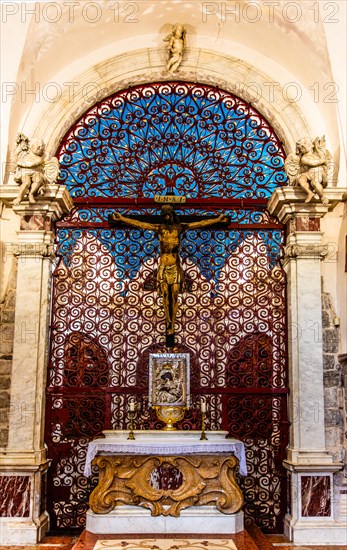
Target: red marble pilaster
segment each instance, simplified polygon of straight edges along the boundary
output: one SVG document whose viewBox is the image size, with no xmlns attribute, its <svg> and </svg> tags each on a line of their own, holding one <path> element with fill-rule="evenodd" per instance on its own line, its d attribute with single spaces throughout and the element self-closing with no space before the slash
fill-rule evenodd
<svg viewBox="0 0 347 550">
<path fill-rule="evenodd" d="M 52 230 L 52 218 L 48 216 L 39 214 L 35 214 L 33 215 L 25 215 L 21 216 L 20 221 L 20 230 L 41 230 L 48 231 Z"/>
<path fill-rule="evenodd" d="M 302 517 L 331 517 L 331 480 L 329 476 L 301 476 L 301 511 Z"/>
<path fill-rule="evenodd" d="M 296 231 L 320 231 L 320 218 L 316 217 L 302 216 L 297 215 L 290 219 L 287 224 L 289 233 L 292 233 Z"/>
<path fill-rule="evenodd" d="M 287 513 L 290 514 L 292 513 L 292 493 L 291 495 L 292 487 L 292 476 L 290 472 L 288 472 L 287 475 Z"/>
<path fill-rule="evenodd" d="M 2 497 L 0 500 L 0 517 L 29 517 L 30 511 L 30 500 L 31 482 L 29 476 L 0 476 L 0 493 Z"/>
</svg>

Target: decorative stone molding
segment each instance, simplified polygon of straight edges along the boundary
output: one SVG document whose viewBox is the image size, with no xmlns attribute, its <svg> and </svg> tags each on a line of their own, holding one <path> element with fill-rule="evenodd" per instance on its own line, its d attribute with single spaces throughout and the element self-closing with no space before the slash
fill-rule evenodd
<svg viewBox="0 0 347 550">
<path fill-rule="evenodd" d="M 14 212 L 22 217 L 28 227 L 22 227 L 22 229 L 29 229 L 33 228 L 38 229 L 37 225 L 41 223 L 41 229 L 50 229 L 50 223 L 59 219 L 73 208 L 74 204 L 72 199 L 65 185 L 51 184 L 46 186 L 44 194 L 38 196 L 35 204 L 30 204 L 28 200 L 24 200 L 18 205 L 13 207 Z M 14 185 L 2 185 L 0 188 L 0 199 L 5 205 L 10 207 L 18 194 L 18 186 Z"/>
<path fill-rule="evenodd" d="M 278 218 L 279 221 L 285 224 L 293 218 L 298 217 L 310 219 L 323 217 L 327 212 L 333 210 L 339 202 L 347 200 L 347 188 L 339 187 L 333 188 L 329 187 L 323 191 L 330 204 L 324 205 L 318 200 L 314 199 L 309 203 L 305 203 L 306 193 L 301 189 L 288 186 L 276 188 L 270 199 L 267 208 L 270 214 Z"/>
<path fill-rule="evenodd" d="M 304 258 L 323 259 L 328 254 L 329 250 L 328 245 L 321 245 L 306 243 L 299 243 L 295 244 L 291 244 L 285 248 L 285 256 L 289 258 Z"/>
<path fill-rule="evenodd" d="M 39 236 L 35 235 L 35 240 L 22 238 L 27 236 L 31 237 L 38 232 L 30 231 L 29 235 L 19 232 L 19 243 L 11 243 L 10 249 L 15 257 L 20 257 L 22 261 L 26 258 L 40 258 L 38 257 L 47 258 L 54 258 L 55 256 L 53 250 L 53 240 L 54 236 L 52 232 L 44 232 L 44 234 Z"/>
</svg>

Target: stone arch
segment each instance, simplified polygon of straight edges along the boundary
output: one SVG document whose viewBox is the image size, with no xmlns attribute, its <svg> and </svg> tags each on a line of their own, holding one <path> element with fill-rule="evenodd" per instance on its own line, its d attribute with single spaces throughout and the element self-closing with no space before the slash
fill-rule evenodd
<svg viewBox="0 0 347 550">
<path fill-rule="evenodd" d="M 43 117 L 42 110 L 32 108 L 28 115 L 22 131 L 34 137 L 40 136 L 46 143 L 48 153 L 54 154 L 61 140 L 73 122 L 98 101 L 112 94 L 135 85 L 170 80 L 164 68 L 166 49 L 143 49 L 126 53 L 99 63 L 77 77 L 75 81 L 79 84 L 74 94 L 69 87 L 62 94 L 58 101 L 49 105 Z M 292 151 L 298 136 L 310 135 L 310 127 L 303 114 L 295 102 L 283 97 L 283 92 L 270 76 L 244 61 L 231 56 L 216 54 L 215 52 L 201 49 L 188 49 L 186 56 L 186 60 L 179 72 L 174 76 L 174 80 L 181 80 L 216 86 L 237 95 L 254 106 L 267 120 L 283 143 L 287 152 Z M 261 92 L 268 86 L 273 86 L 273 101 L 268 101 Z"/>
</svg>

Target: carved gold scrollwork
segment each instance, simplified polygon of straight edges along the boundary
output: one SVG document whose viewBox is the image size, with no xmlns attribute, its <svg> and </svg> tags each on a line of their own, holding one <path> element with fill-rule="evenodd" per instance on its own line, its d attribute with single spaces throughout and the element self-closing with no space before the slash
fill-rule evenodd
<svg viewBox="0 0 347 550">
<path fill-rule="evenodd" d="M 99 483 L 91 494 L 89 503 L 92 511 L 98 514 L 108 513 L 117 505 L 124 504 L 141 506 L 150 509 L 152 516 L 171 516 L 178 517 L 181 510 L 191 506 L 215 505 L 218 510 L 225 514 L 232 514 L 240 510 L 243 504 L 243 495 L 235 480 L 235 468 L 238 460 L 233 456 L 222 454 L 220 456 L 212 455 L 176 456 L 136 456 L 131 455 L 117 456 L 99 456 L 94 459 L 94 463 L 99 467 Z M 151 473 L 160 466 L 176 468 L 182 475 L 183 481 L 178 488 L 168 489 L 160 489 L 151 484 Z"/>
</svg>

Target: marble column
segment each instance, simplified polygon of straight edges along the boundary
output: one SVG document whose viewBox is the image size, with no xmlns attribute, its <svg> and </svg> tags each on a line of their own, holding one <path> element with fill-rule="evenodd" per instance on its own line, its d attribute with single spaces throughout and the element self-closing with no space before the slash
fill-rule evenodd
<svg viewBox="0 0 347 550">
<path fill-rule="evenodd" d="M 289 400 L 290 420 L 290 442 L 284 464 L 288 472 L 290 505 L 285 521 L 285 534 L 296 543 L 305 544 L 321 544 L 328 543 L 343 544 L 346 526 L 339 519 L 334 501 L 333 484 L 333 473 L 341 469 L 342 465 L 333 461 L 333 456 L 326 450 L 324 414 L 323 357 L 322 321 L 322 291 L 321 264 L 328 252 L 328 247 L 321 243 L 323 234 L 320 230 L 320 219 L 341 200 L 345 189 L 327 189 L 327 195 L 330 201 L 328 206 L 324 206 L 319 202 L 314 200 L 305 204 L 306 195 L 303 191 L 290 187 L 276 189 L 269 202 L 268 211 L 286 225 L 287 235 L 283 265 L 287 275 L 288 339 L 289 380 L 290 396 Z"/>
<path fill-rule="evenodd" d="M 1 454 L 0 485 L 1 489 L 6 496 L 0 507 L 0 540 L 2 544 L 25 543 L 35 543 L 43 537 L 49 525 L 49 519 L 45 507 L 45 484 L 46 472 L 49 465 L 44 444 L 45 395 L 49 337 L 49 325 L 52 265 L 54 259 L 53 248 L 54 237 L 53 223 L 73 208 L 73 202 L 65 186 L 51 185 L 46 187 L 45 194 L 39 197 L 34 206 L 25 201 L 12 209 L 20 216 L 20 228 L 17 242 L 12 244 L 12 250 L 18 261 L 16 302 L 10 401 L 10 416 L 8 446 Z M 0 191 L 2 201 L 10 205 L 18 192 L 18 186 L 3 186 Z"/>
</svg>

